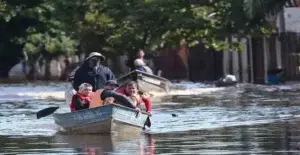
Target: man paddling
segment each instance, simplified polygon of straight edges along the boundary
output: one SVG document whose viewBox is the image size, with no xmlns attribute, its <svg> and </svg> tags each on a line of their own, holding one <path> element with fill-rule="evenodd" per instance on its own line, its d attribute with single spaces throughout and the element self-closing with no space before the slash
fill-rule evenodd
<svg viewBox="0 0 300 155">
<path fill-rule="evenodd" d="M 115 78 L 114 74 L 112 72 L 109 68 L 102 65 L 101 66 L 101 62 L 105 60 L 105 57 L 101 54 L 97 52 L 92 52 L 85 60 L 82 66 L 79 67 L 74 76 L 73 86 L 76 91 L 78 91 L 79 86 L 83 83 L 88 83 L 92 85 L 93 87 L 93 92 L 104 87 L 105 82 L 109 80 L 114 80 Z"/>
<path fill-rule="evenodd" d="M 136 59 L 142 59 L 144 62 L 144 59 L 145 53 L 143 49 L 139 49 L 136 53 L 136 55 L 127 61 L 126 65 L 127 65 L 128 68 L 129 66 L 129 70 L 130 72 L 136 69 L 136 65 L 135 67 L 134 62 Z"/>
</svg>

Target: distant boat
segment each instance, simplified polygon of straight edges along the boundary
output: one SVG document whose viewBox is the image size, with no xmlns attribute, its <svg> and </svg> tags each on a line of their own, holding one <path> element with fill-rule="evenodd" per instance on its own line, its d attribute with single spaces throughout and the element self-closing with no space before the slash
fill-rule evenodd
<svg viewBox="0 0 300 155">
<path fill-rule="evenodd" d="M 222 80 L 218 80 L 220 81 L 215 82 L 215 86 L 218 87 L 224 87 L 235 86 L 239 83 L 235 81 L 231 82 L 223 82 Z"/>
<path fill-rule="evenodd" d="M 69 133 L 86 134 L 106 134 L 122 132 L 126 132 L 130 133 L 135 132 L 141 132 L 149 116 L 146 112 L 141 112 L 137 113 L 134 109 L 129 108 L 116 104 L 110 104 L 99 107 L 81 110 L 73 112 L 58 114 L 57 113 L 53 116 L 56 124 L 62 127 L 65 131 Z"/>
<path fill-rule="evenodd" d="M 236 77 L 233 75 L 229 75 L 229 74 L 227 75 L 223 78 L 222 78 L 215 82 L 215 86 L 217 87 L 221 87 L 236 86 L 238 83 Z"/>
<path fill-rule="evenodd" d="M 120 88 L 124 87 L 125 84 L 130 81 L 134 81 L 137 82 L 138 86 L 138 89 L 143 92 L 147 92 L 151 91 L 156 92 L 169 92 L 171 84 L 172 83 L 168 80 L 164 78 L 146 73 L 141 71 L 135 70 L 119 78 L 117 81 L 120 86 Z"/>
</svg>

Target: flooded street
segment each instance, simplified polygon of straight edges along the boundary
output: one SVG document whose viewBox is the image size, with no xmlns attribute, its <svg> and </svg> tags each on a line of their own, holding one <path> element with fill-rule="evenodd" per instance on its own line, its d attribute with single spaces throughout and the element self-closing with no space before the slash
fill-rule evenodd
<svg viewBox="0 0 300 155">
<path fill-rule="evenodd" d="M 58 113 L 68 112 L 69 108 L 65 103 L 63 90 L 67 87 L 66 83 L 41 83 L 37 84 L 12 84 L 0 85 L 0 154 L 107 154 L 111 155 L 120 154 L 138 154 L 142 155 L 155 154 L 238 154 L 295 154 L 300 153 L 298 143 L 300 139 L 300 84 L 294 84 L 279 86 L 260 86 L 248 84 L 243 84 L 238 87 L 214 88 L 210 85 L 185 83 L 174 84 L 174 90 L 169 93 L 173 96 L 160 102 L 153 105 L 152 128 L 141 135 L 68 135 L 60 133 L 51 115 L 38 120 L 35 115 L 37 111 L 50 106 L 60 106 Z M 157 93 L 153 96 L 163 97 L 165 95 Z"/>
</svg>

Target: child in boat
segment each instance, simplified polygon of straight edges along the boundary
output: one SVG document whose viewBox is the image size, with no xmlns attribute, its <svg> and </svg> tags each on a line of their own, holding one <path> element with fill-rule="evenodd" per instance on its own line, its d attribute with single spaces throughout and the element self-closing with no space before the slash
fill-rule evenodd
<svg viewBox="0 0 300 155">
<path fill-rule="evenodd" d="M 92 91 L 93 87 L 90 84 L 86 83 L 82 83 L 79 87 L 79 88 L 78 92 L 74 95 L 73 94 L 72 101 L 70 107 L 71 108 L 71 112 L 75 111 L 89 108 L 92 97 Z"/>
<path fill-rule="evenodd" d="M 152 104 L 150 98 L 148 96 L 138 93 L 137 84 L 136 82 L 132 81 L 131 81 L 126 84 L 125 89 L 122 89 L 118 91 L 120 93 L 125 95 L 130 98 L 132 102 L 135 106 L 135 107 L 139 108 L 140 107 L 142 103 L 144 103 L 146 108 L 146 112 L 151 113 L 152 108 Z"/>
</svg>

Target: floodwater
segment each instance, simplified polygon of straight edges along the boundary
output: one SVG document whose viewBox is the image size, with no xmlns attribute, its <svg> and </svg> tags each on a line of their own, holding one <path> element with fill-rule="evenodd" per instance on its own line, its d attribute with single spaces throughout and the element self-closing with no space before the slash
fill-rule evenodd
<svg viewBox="0 0 300 155">
<path fill-rule="evenodd" d="M 37 120 L 35 114 L 39 110 L 51 106 L 60 106 L 59 113 L 68 112 L 68 107 L 64 102 L 64 94 L 63 90 L 67 87 L 67 83 L 0 84 L 0 154 L 87 154 L 128 155 L 137 154 L 141 155 L 164 154 L 184 154 L 188 155 L 197 154 L 296 154 L 300 153 L 300 107 L 300 84 L 290 84 L 278 86 L 266 86 L 246 84 L 242 84 L 237 87 L 217 88 L 199 83 L 192 83 L 182 82 L 173 84 L 173 89 L 170 93 L 171 97 L 154 104 L 151 129 L 138 135 L 69 135 L 60 133 L 51 116 Z M 167 94 L 154 93 L 154 97 L 162 97 Z"/>
</svg>

